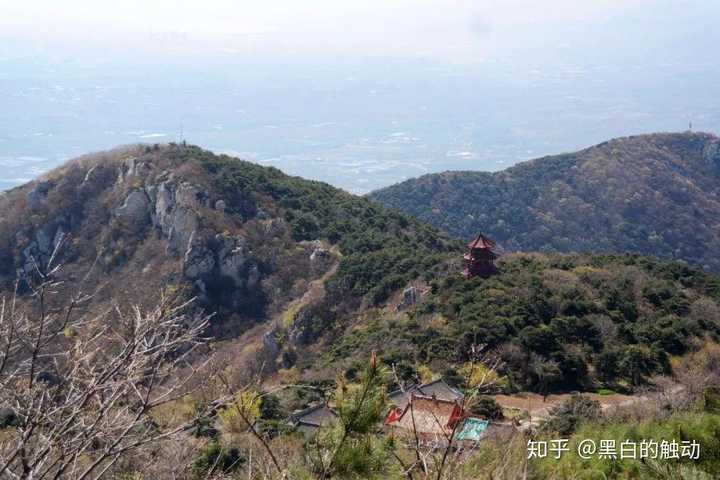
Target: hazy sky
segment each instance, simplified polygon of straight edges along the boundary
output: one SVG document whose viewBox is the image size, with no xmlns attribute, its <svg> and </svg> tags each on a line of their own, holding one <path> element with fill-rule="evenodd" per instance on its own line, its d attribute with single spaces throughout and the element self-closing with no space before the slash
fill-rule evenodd
<svg viewBox="0 0 720 480">
<path fill-rule="evenodd" d="M 0 35 L 46 47 L 66 46 L 140 48 L 149 51 L 192 51 L 221 48 L 229 52 L 332 53 L 360 52 L 367 55 L 439 55 L 451 60 L 476 59 L 491 50 L 497 42 L 512 42 L 513 36 L 508 34 L 532 27 L 622 16 L 626 12 L 648 3 L 659 3 L 646 0 L 451 0 L 438 1 L 418 0 L 288 0 L 249 1 L 237 0 L 125 0 L 121 1 L 85 0 L 3 0 L 0 4 Z"/>
</svg>

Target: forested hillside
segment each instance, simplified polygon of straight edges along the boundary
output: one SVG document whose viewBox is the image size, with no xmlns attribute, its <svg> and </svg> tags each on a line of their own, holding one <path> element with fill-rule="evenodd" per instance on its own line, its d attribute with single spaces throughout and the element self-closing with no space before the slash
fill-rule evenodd
<svg viewBox="0 0 720 480">
<path fill-rule="evenodd" d="M 707 339 L 720 341 L 720 279 L 699 270 L 637 256 L 565 256 L 534 254 L 509 254 L 501 260 L 499 274 L 490 278 L 465 280 L 458 274 L 444 276 L 431 283 L 426 297 L 409 315 L 396 320 L 380 319 L 346 333 L 328 354 L 333 363 L 359 361 L 364 353 L 375 348 L 388 362 L 400 365 L 407 380 L 420 378 L 418 372 L 429 366 L 435 372 L 452 379 L 470 358 L 474 345 L 498 352 L 503 361 L 499 371 L 505 378 L 507 391 L 532 390 L 543 393 L 550 391 L 591 390 L 606 387 L 630 390 L 645 383 L 654 375 L 671 373 L 671 358 L 695 350 Z"/>
<path fill-rule="evenodd" d="M 495 173 L 463 171 L 426 175 L 371 193 L 371 198 L 385 205 L 401 209 L 458 237 L 469 238 L 481 231 L 497 241 L 507 250 L 558 252 L 633 252 L 689 262 L 716 272 L 720 271 L 720 140 L 712 134 L 686 132 L 674 134 L 655 134 L 616 139 L 578 152 L 536 159 Z"/>
<path fill-rule="evenodd" d="M 664 462 L 661 467 L 690 469 L 691 474 L 718 473 L 716 432 L 719 398 L 720 278 L 697 267 L 636 255 L 509 253 L 497 260 L 498 273 L 485 279 L 463 277 L 462 243 L 407 215 L 326 185 L 191 146 L 134 146 L 79 158 L 35 181 L 0 195 L 0 469 L 14 478 L 224 479 L 513 478 L 530 471 L 534 478 L 559 478 L 547 463 L 526 461 L 527 435 L 571 435 L 580 427 L 595 437 L 617 427 L 641 400 L 646 431 L 659 435 L 685 421 L 678 438 L 701 440 L 708 457 L 699 464 Z M 404 433 L 390 435 L 384 419 L 395 408 L 387 392 L 441 379 L 463 399 L 452 406 L 495 432 L 468 449 L 452 449 L 454 430 L 423 444 Z M 528 413 L 502 405 L 494 398 L 503 396 L 524 403 L 528 391 L 568 399 L 539 420 Z M 567 395 L 573 391 L 622 397 L 626 407 L 606 417 L 593 400 Z M 624 478 L 646 466 L 626 460 L 608 471 L 608 464 L 588 465 L 608 478 Z M 296 420 L 308 412 L 326 412 L 327 423 L 308 425 Z"/>
</svg>

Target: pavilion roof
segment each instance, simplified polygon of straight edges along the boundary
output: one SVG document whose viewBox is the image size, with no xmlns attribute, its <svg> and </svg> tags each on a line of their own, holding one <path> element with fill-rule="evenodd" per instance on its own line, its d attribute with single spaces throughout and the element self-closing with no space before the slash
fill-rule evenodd
<svg viewBox="0 0 720 480">
<path fill-rule="evenodd" d="M 491 240 L 487 237 L 480 233 L 474 240 L 468 243 L 468 248 L 473 249 L 485 249 L 489 250 L 495 247 L 495 242 Z"/>
</svg>

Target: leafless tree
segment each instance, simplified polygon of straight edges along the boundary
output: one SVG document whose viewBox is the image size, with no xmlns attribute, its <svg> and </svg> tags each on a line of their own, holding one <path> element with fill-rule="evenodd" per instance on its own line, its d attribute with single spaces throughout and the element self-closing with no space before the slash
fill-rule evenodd
<svg viewBox="0 0 720 480">
<path fill-rule="evenodd" d="M 191 311 L 188 304 L 163 296 L 156 307 L 149 309 L 115 306 L 93 315 L 89 306 L 94 295 L 61 280 L 61 267 L 53 266 L 55 254 L 45 268 L 36 267 L 31 276 L 29 294 L 16 293 L 0 301 L 0 407 L 5 413 L 5 427 L 0 436 L 0 479 L 94 479 L 102 477 L 126 454 L 154 442 L 170 438 L 193 427 L 194 418 L 166 428 L 153 421 L 152 413 L 155 409 L 191 394 L 200 385 L 195 379 L 199 370 L 190 360 L 196 350 L 205 343 L 204 334 L 209 317 Z M 205 412 L 197 411 L 198 419 Z"/>
</svg>

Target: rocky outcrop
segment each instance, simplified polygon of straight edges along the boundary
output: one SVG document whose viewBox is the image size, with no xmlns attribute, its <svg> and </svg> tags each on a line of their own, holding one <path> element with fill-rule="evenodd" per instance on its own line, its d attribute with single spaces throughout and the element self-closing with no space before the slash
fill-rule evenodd
<svg viewBox="0 0 720 480">
<path fill-rule="evenodd" d="M 241 293 L 255 290 L 258 286 L 260 281 L 260 270 L 251 255 L 247 240 L 240 236 L 230 236 L 223 234 L 217 234 L 214 239 L 208 240 L 198 239 L 193 236 L 190 240 L 190 245 L 183 258 L 183 275 L 193 282 L 204 295 L 208 295 L 210 286 L 216 290 L 237 292 L 236 296 L 231 296 L 225 300 L 231 304 L 241 304 L 245 299 L 241 298 Z"/>
<path fill-rule="evenodd" d="M 331 310 L 332 306 L 323 299 L 311 303 L 299 309 L 295 315 L 290 326 L 287 331 L 286 337 L 289 345 L 294 345 L 298 347 L 312 343 L 328 333 L 336 323 L 337 319 L 337 312 Z"/>
<path fill-rule="evenodd" d="M 213 251 L 200 244 L 193 244 L 192 243 L 184 255 L 183 264 L 183 274 L 189 279 L 198 282 L 198 286 L 204 291 L 204 286 L 202 279 L 210 274 L 214 271 L 216 264 L 215 255 Z"/>
<path fill-rule="evenodd" d="M 153 168 L 153 166 L 149 163 L 141 161 L 135 157 L 131 157 L 124 160 L 119 169 L 118 178 L 118 183 L 122 183 L 134 177 L 145 178 L 149 175 Z"/>
<path fill-rule="evenodd" d="M 239 286 L 246 280 L 241 277 L 241 273 L 248 259 L 248 250 L 246 238 L 240 237 L 231 237 L 217 234 L 216 239 L 220 245 L 217 255 L 218 259 L 219 273 L 223 276 L 232 279 L 235 285 Z"/>
<path fill-rule="evenodd" d="M 324 262 L 331 258 L 330 251 L 321 247 L 316 247 L 312 252 L 310 256 L 310 261 L 314 263 Z"/>
<path fill-rule="evenodd" d="M 262 340 L 264 349 L 269 357 L 274 360 L 278 357 L 281 351 L 281 347 L 278 342 L 276 337 L 277 333 L 274 329 L 272 329 L 265 333 Z"/>
<path fill-rule="evenodd" d="M 288 226 L 284 219 L 280 218 L 271 219 L 261 220 L 261 221 L 265 234 L 270 237 L 274 237 L 283 236 L 288 229 Z"/>
<path fill-rule="evenodd" d="M 44 268 L 50 260 L 57 247 L 67 234 L 69 230 L 68 222 L 66 218 L 60 217 L 43 225 L 35 231 L 27 246 L 22 250 L 22 257 L 23 261 L 22 265 L 17 273 L 21 277 L 33 271 L 37 268 Z M 22 243 L 22 233 L 17 234 L 18 243 Z"/>
<path fill-rule="evenodd" d="M 156 226 L 160 228 L 168 242 L 168 253 L 176 255 L 185 251 L 189 246 L 190 238 L 199 227 L 198 208 L 204 205 L 206 194 L 198 187 L 184 182 L 177 186 L 167 182 L 163 182 L 157 188 L 153 221 Z"/>
<path fill-rule="evenodd" d="M 114 210 L 117 217 L 124 218 L 137 226 L 142 226 L 147 225 L 150 221 L 150 199 L 145 191 L 138 189 L 132 191 L 126 198 L 123 204 Z"/>
<path fill-rule="evenodd" d="M 397 307 L 397 311 L 400 311 L 410 307 L 416 304 L 418 299 L 418 291 L 416 287 L 412 286 L 405 289 L 402 293 L 402 298 L 400 302 Z"/>
<path fill-rule="evenodd" d="M 135 188 L 126 196 L 123 204 L 114 210 L 116 217 L 126 220 L 137 226 L 144 226 L 150 223 L 161 231 L 162 235 L 167 241 L 167 251 L 169 255 L 178 256 L 186 253 L 190 246 L 190 242 L 193 235 L 198 229 L 200 224 L 198 213 L 200 209 L 209 206 L 208 194 L 200 187 L 187 182 L 175 183 L 169 179 L 158 184 L 151 184 L 141 188 Z M 120 180 L 124 181 L 150 168 L 142 163 L 137 163 L 135 159 L 128 159 L 120 171 Z"/>
<path fill-rule="evenodd" d="M 122 205 L 114 210 L 116 217 L 128 220 L 137 225 L 153 225 L 167 242 L 166 252 L 170 256 L 182 257 L 182 273 L 197 289 L 203 298 L 213 294 L 215 302 L 227 303 L 231 307 L 242 303 L 242 293 L 257 288 L 260 281 L 260 270 L 252 258 L 247 238 L 223 234 L 209 236 L 200 232 L 201 227 L 200 216 L 204 209 L 214 209 L 224 213 L 226 206 L 222 199 L 212 203 L 208 192 L 200 186 L 187 182 L 178 182 L 163 172 L 157 178 L 164 180 L 134 189 L 127 195 Z M 128 159 L 120 169 L 120 181 L 145 174 L 148 168 L 134 159 Z M 267 226 L 272 231 L 284 230 L 284 223 Z"/>
</svg>

